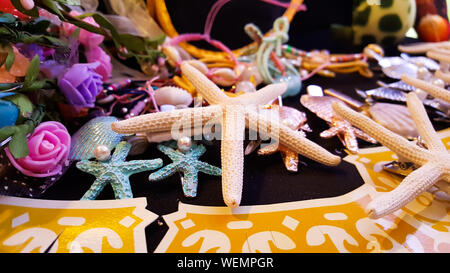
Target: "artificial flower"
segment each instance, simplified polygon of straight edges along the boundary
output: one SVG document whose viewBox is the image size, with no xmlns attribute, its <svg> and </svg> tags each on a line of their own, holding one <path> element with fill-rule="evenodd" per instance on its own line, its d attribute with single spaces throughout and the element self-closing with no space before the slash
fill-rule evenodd
<svg viewBox="0 0 450 273">
<path fill-rule="evenodd" d="M 104 36 L 81 29 L 80 32 L 78 39 L 81 44 L 87 49 L 92 49 L 99 46 L 103 41 L 104 40 Z M 63 23 L 62 25 L 62 29 L 63 33 L 67 36 L 70 36 L 75 31 L 77 27 L 75 25 L 68 23 Z M 97 27 L 99 27 L 99 26 L 92 17 L 87 17 L 83 19 L 83 21 Z M 71 10 L 70 15 L 74 16 L 78 16 L 81 14 L 79 13 Z"/>
<path fill-rule="evenodd" d="M 85 107 L 93 107 L 97 96 L 102 90 L 102 76 L 94 71 L 101 63 L 95 62 L 96 63 L 75 64 L 61 75 L 58 80 L 58 85 L 61 91 L 65 96 L 68 102 L 74 106 Z"/>
<path fill-rule="evenodd" d="M 99 47 L 94 47 L 94 48 L 87 50 L 85 53 L 86 58 L 89 63 L 98 62 L 101 64 L 95 69 L 95 73 L 96 72 L 102 76 L 102 78 L 103 82 L 104 82 L 108 81 L 111 76 L 112 70 L 113 68 L 111 63 L 111 59 L 109 55 Z"/>
<path fill-rule="evenodd" d="M 8 148 L 5 149 L 7 155 L 11 163 L 14 167 L 27 176 L 36 177 L 47 177 L 56 175 L 62 171 L 63 165 L 67 161 L 70 148 L 71 137 L 64 125 L 58 122 L 51 121 L 41 123 L 38 127 L 36 127 L 33 133 L 28 139 L 29 155 L 23 158 L 15 159 L 10 152 Z"/>
</svg>

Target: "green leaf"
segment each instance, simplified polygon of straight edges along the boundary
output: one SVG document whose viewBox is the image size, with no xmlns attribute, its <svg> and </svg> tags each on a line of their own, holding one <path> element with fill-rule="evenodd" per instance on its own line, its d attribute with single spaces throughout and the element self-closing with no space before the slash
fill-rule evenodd
<svg viewBox="0 0 450 273">
<path fill-rule="evenodd" d="M 11 141 L 9 142 L 8 147 L 12 155 L 17 159 L 26 157 L 29 153 L 27 134 L 28 129 L 27 126 L 17 126 L 17 129 L 18 128 L 16 132 L 12 137 Z"/>
<path fill-rule="evenodd" d="M 145 49 L 145 44 L 143 40 L 139 37 L 129 34 L 120 34 L 120 43 L 126 47 L 129 51 L 140 52 L 144 51 Z"/>
<path fill-rule="evenodd" d="M 151 47 L 155 49 L 160 45 L 162 45 L 164 42 L 166 38 L 166 35 L 164 34 L 162 34 L 154 38 L 150 39 L 146 39 L 146 43 Z"/>
<path fill-rule="evenodd" d="M 47 86 L 47 81 L 43 80 L 41 81 L 35 81 L 33 82 L 29 85 L 27 86 L 25 86 L 21 89 L 17 91 L 21 92 L 25 92 L 38 90 L 46 88 L 50 88 L 51 87 Z"/>
<path fill-rule="evenodd" d="M 14 94 L 16 95 L 9 96 L 3 99 L 11 102 L 16 105 L 19 109 L 20 110 L 20 114 L 17 120 L 16 124 L 21 124 L 25 121 L 25 117 L 33 112 L 34 108 L 34 107 L 33 103 L 29 100 L 27 96 L 22 94 Z"/>
<path fill-rule="evenodd" d="M 11 2 L 16 9 L 22 13 L 29 16 L 34 17 L 39 17 L 39 12 L 37 6 L 35 5 L 33 9 L 29 10 L 26 10 L 22 5 L 20 1 L 21 0 L 11 0 Z"/>
<path fill-rule="evenodd" d="M 13 48 L 9 45 L 6 48 L 6 49 L 8 53 L 5 63 L 5 67 L 8 72 L 9 72 L 13 65 L 15 60 L 15 56 Z"/>
<path fill-rule="evenodd" d="M 58 3 L 52 0 L 41 0 L 42 4 L 46 6 L 45 7 L 52 11 L 52 12 L 58 16 L 61 20 L 65 20 L 65 19 L 58 6 Z"/>
<path fill-rule="evenodd" d="M 80 0 L 55 0 L 58 2 L 62 4 L 63 4 L 71 6 L 80 6 L 81 4 Z"/>
<path fill-rule="evenodd" d="M 35 55 L 35 56 L 31 62 L 25 76 L 24 84 L 24 88 L 26 88 L 30 86 L 34 83 L 38 76 L 40 71 L 40 60 L 38 55 Z"/>
<path fill-rule="evenodd" d="M 26 28 L 24 29 L 31 33 L 38 34 L 36 33 L 40 33 L 44 34 L 47 33 L 48 26 L 49 28 L 51 24 L 51 22 L 47 20 L 42 20 L 32 24 L 28 24 Z"/>
<path fill-rule="evenodd" d="M 111 32 L 111 35 L 114 40 L 118 41 L 120 40 L 119 35 L 119 34 L 112 23 L 105 17 L 103 15 L 96 13 L 92 15 L 92 16 L 96 23 L 100 26 L 107 29 Z"/>
</svg>

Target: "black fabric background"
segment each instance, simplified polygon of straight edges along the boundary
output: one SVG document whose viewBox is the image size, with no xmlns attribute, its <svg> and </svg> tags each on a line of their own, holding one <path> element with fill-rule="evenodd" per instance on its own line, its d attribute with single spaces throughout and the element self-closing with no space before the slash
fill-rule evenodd
<svg viewBox="0 0 450 273">
<path fill-rule="evenodd" d="M 361 186 L 363 182 L 355 167 L 343 161 L 338 167 L 327 167 L 302 157 L 298 173 L 288 173 L 283 164 L 279 153 L 271 156 L 261 157 L 253 153 L 245 158 L 243 195 L 241 205 L 259 205 L 340 196 Z M 339 50 L 334 52 L 358 52 L 359 49 L 347 48 L 343 49 L 331 42 L 329 27 L 331 23 L 351 24 L 351 0 L 328 1 L 322 0 L 305 0 L 309 11 L 299 13 L 295 16 L 290 29 L 290 45 L 307 50 L 324 48 Z M 221 188 L 221 178 L 203 174 L 199 174 L 198 196 L 192 199 L 184 198 L 179 176 L 175 175 L 163 181 L 151 183 L 147 180 L 149 173 L 142 173 L 131 176 L 130 180 L 135 197 L 147 197 L 149 210 L 161 216 L 177 211 L 179 202 L 208 206 L 224 206 Z M 270 28 L 274 19 L 283 13 L 283 9 L 275 7 L 256 0 L 235 0 L 223 6 L 212 29 L 212 38 L 224 41 L 230 48 L 236 48 L 250 42 L 242 28 L 248 21 L 257 24 L 264 32 Z M 175 26 L 180 33 L 203 31 L 203 24 L 210 7 L 215 1 L 203 0 L 192 0 L 184 1 L 166 0 L 167 6 L 171 14 Z M 79 200 L 92 184 L 94 177 L 80 171 L 72 166 L 62 179 L 39 198 L 57 200 Z M 339 75 L 335 78 L 325 78 L 316 76 L 304 82 L 301 94 L 305 94 L 305 87 L 311 84 L 316 84 L 326 88 L 334 88 L 357 98 L 354 92 L 355 88 L 364 89 L 374 88 L 378 79 L 389 81 L 377 72 L 373 79 L 367 79 L 357 74 Z M 304 108 L 299 101 L 300 95 L 284 100 L 284 104 L 305 112 L 308 117 L 308 123 L 313 130 L 307 137 L 335 154 L 345 157 L 346 155 L 340 142 L 337 138 L 326 140 L 319 138 L 319 133 L 328 128 L 326 123 Z M 146 228 L 147 248 L 152 253 L 169 229 L 161 217 Z M 207 147 L 207 151 L 201 160 L 220 167 L 220 141 L 215 141 L 213 145 Z M 143 156 L 130 157 L 128 160 L 162 158 L 165 165 L 171 162 L 165 155 L 161 153 L 152 145 Z M 97 199 L 105 200 L 114 198 L 112 190 L 108 185 Z M 368 143 L 360 142 L 361 147 L 369 147 Z M 444 125 L 436 124 L 438 129 Z"/>
</svg>

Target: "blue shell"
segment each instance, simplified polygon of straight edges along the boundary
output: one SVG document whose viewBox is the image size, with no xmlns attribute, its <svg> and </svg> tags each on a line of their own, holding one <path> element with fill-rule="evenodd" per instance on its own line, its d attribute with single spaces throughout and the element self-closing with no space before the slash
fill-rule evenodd
<svg viewBox="0 0 450 273">
<path fill-rule="evenodd" d="M 71 143 L 71 147 L 69 155 L 69 160 L 87 160 L 95 157 L 93 153 L 94 148 L 98 145 L 105 145 L 112 151 L 120 142 L 123 136 L 123 135 L 114 132 L 111 128 L 111 123 L 118 121 L 117 117 L 107 116 L 103 116 L 101 117 L 97 117 L 89 121 L 83 126 L 72 136 Z"/>
</svg>

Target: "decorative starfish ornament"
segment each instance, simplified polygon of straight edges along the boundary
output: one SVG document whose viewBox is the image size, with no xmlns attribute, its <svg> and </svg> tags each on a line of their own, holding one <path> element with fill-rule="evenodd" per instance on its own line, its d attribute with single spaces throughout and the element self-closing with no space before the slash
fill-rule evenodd
<svg viewBox="0 0 450 273">
<path fill-rule="evenodd" d="M 281 122 L 293 130 L 297 131 L 305 137 L 307 136 L 302 130 L 311 132 L 311 130 L 306 122 L 307 122 L 306 114 L 294 108 L 273 104 L 264 106 L 270 111 L 277 111 L 281 120 Z M 270 155 L 280 152 L 283 161 L 286 168 L 289 172 L 297 172 L 299 159 L 298 154 L 281 144 L 277 143 L 274 143 L 261 148 L 256 153 L 263 156 Z M 247 146 L 245 150 L 245 155 L 247 155 L 254 151 L 257 147 L 261 145 L 262 141 L 260 140 L 255 140 L 250 142 Z"/>
<path fill-rule="evenodd" d="M 218 87 L 199 71 L 184 61 L 181 65 L 182 72 L 202 96 L 210 105 L 206 107 L 192 108 L 148 114 L 111 124 L 113 130 L 120 133 L 158 132 L 170 130 L 175 125 L 185 124 L 190 128 L 196 123 L 201 126 L 214 119 L 214 122 L 222 124 L 221 140 L 222 188 L 224 201 L 230 208 L 239 206 L 242 194 L 243 178 L 243 164 L 244 154 L 243 143 L 246 127 L 265 129 L 264 133 L 295 152 L 327 165 L 334 166 L 340 163 L 340 157 L 330 154 L 327 150 L 305 138 L 298 132 L 291 129 L 277 120 L 270 120 L 257 112 L 258 107 L 266 104 L 284 93 L 287 87 L 287 83 L 282 83 L 269 85 L 256 92 L 248 93 L 235 97 L 228 97 Z"/>
<path fill-rule="evenodd" d="M 378 218 L 391 213 L 401 208 L 432 186 L 445 189 L 450 181 L 450 155 L 434 130 L 423 105 L 415 93 L 412 92 L 407 95 L 407 105 L 416 125 L 420 135 L 427 146 L 428 150 L 423 148 L 388 130 L 367 117 L 352 110 L 341 103 L 334 103 L 333 108 L 337 113 L 352 124 L 358 127 L 376 139 L 382 144 L 391 150 L 404 160 L 407 160 L 415 164 L 418 168 L 409 174 L 400 184 L 397 188 L 373 200 L 368 206 L 368 214 L 373 218 Z"/>
<path fill-rule="evenodd" d="M 166 155 L 174 162 L 149 175 L 149 181 L 156 181 L 164 179 L 172 175 L 176 172 L 179 171 L 183 173 L 182 182 L 183 192 L 186 197 L 196 197 L 197 193 L 198 177 L 198 172 L 202 172 L 208 174 L 217 176 L 221 176 L 221 169 L 204 162 L 197 159 L 206 152 L 206 148 L 202 145 L 190 144 L 187 150 L 179 146 L 176 150 L 166 145 L 159 144 L 157 148 Z"/>
<path fill-rule="evenodd" d="M 93 175 L 97 178 L 91 187 L 80 200 L 94 200 L 100 193 L 107 184 L 111 184 L 114 191 L 115 197 L 117 199 L 133 198 L 133 196 L 129 180 L 130 175 L 146 171 L 154 170 L 161 167 L 163 163 L 161 159 L 147 160 L 138 160 L 127 162 L 125 160 L 132 145 L 123 140 L 116 146 L 114 154 L 108 159 L 95 161 L 83 160 L 77 163 L 76 167 L 82 171 Z"/>
<path fill-rule="evenodd" d="M 335 102 L 339 102 L 339 100 L 335 98 L 326 96 L 317 96 L 303 95 L 300 100 L 302 105 L 314 113 L 320 118 L 324 120 L 329 124 L 330 128 L 320 134 L 321 137 L 326 139 L 338 136 L 344 146 L 352 153 L 358 153 L 358 146 L 357 137 L 371 143 L 376 143 L 376 140 L 367 134 L 358 129 L 353 127 L 350 123 L 335 114 L 332 108 L 332 104 Z"/>
<path fill-rule="evenodd" d="M 424 91 L 434 97 L 442 100 L 448 103 L 450 103 L 450 91 L 446 89 L 437 86 L 422 80 L 414 78 L 405 75 L 403 76 L 402 77 L 402 81 L 406 83 Z"/>
</svg>

